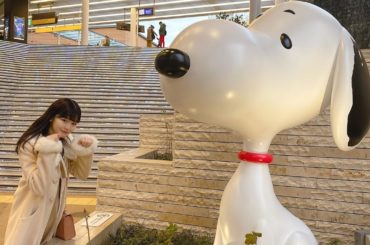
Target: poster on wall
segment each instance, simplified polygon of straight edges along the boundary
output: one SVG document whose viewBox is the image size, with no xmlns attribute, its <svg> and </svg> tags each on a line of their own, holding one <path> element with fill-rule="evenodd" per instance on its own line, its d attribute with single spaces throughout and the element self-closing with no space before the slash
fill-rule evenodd
<svg viewBox="0 0 370 245">
<path fill-rule="evenodd" d="M 14 39 L 21 40 L 25 40 L 25 19 L 24 17 L 20 17 L 14 16 Z"/>
</svg>

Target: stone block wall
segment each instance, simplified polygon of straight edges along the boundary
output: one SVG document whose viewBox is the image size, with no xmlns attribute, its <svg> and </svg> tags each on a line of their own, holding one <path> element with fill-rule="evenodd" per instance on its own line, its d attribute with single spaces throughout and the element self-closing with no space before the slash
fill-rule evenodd
<svg viewBox="0 0 370 245">
<path fill-rule="evenodd" d="M 146 157 L 154 150 L 158 149 L 167 151 L 168 139 L 172 138 L 175 143 L 175 133 L 170 130 L 173 126 L 174 115 L 145 115 L 140 118 L 140 148 L 102 159 L 98 164 L 99 169 L 97 187 L 97 210 L 122 212 L 124 221 L 131 221 L 143 224 L 150 227 L 161 228 L 167 227 L 170 222 L 178 224 L 181 228 L 186 228 L 203 233 L 213 233 L 217 222 L 219 202 L 221 198 L 223 188 L 226 184 L 231 172 L 222 172 L 210 175 L 210 171 L 206 169 L 196 169 L 185 166 L 177 167 L 175 161 L 153 160 Z"/>
<path fill-rule="evenodd" d="M 139 124 L 140 144 L 140 148 L 149 148 L 158 150 L 161 153 L 168 153 L 173 151 L 173 141 L 174 133 L 173 135 L 174 118 L 173 114 L 162 115 L 156 115 L 150 116 L 152 115 L 141 116 Z"/>
</svg>

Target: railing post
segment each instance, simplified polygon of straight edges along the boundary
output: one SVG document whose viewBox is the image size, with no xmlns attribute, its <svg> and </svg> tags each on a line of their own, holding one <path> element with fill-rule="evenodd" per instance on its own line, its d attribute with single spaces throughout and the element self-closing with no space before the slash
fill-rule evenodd
<svg viewBox="0 0 370 245">
<path fill-rule="evenodd" d="M 282 3 L 286 2 L 286 0 L 275 0 L 275 5 L 278 5 Z"/>
</svg>

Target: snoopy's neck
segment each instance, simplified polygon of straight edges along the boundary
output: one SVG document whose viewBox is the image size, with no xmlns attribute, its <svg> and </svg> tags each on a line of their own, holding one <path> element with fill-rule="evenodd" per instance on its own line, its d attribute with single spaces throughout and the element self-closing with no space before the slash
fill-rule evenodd
<svg viewBox="0 0 370 245">
<path fill-rule="evenodd" d="M 264 140 L 253 140 L 247 139 L 243 141 L 243 150 L 248 152 L 263 153 L 267 153 L 271 142 L 271 138 L 268 138 Z"/>
<path fill-rule="evenodd" d="M 272 162 L 273 156 L 272 158 L 272 154 L 261 153 L 257 153 L 244 151 L 240 151 L 238 155 L 239 159 L 239 160 L 248 162 L 261 163 L 261 164 L 264 163 L 268 164 Z"/>
<path fill-rule="evenodd" d="M 269 161 L 265 158 L 272 158 L 272 154 L 268 154 L 268 150 L 271 140 L 272 139 L 267 139 L 265 140 L 258 140 L 260 141 L 252 140 L 244 140 L 243 143 L 243 149 L 239 154 L 239 159 L 243 161 L 241 161 L 241 166 L 247 165 L 258 166 L 257 168 L 260 169 L 264 169 L 264 172 L 267 172 L 270 176 L 268 166 L 263 166 L 268 164 L 272 162 L 270 161 Z"/>
<path fill-rule="evenodd" d="M 239 181 L 241 181 L 244 189 L 250 195 L 254 196 L 255 198 L 265 204 L 267 200 L 273 202 L 277 201 L 273 188 L 271 177 L 269 170 L 269 164 L 265 163 L 252 162 L 246 161 L 241 161 L 239 166 L 235 173 L 234 177 L 239 178 Z M 251 142 L 244 142 L 243 151 L 253 152 L 258 153 L 264 154 L 268 152 L 270 141 L 266 143 L 260 142 L 256 144 L 251 144 Z"/>
</svg>

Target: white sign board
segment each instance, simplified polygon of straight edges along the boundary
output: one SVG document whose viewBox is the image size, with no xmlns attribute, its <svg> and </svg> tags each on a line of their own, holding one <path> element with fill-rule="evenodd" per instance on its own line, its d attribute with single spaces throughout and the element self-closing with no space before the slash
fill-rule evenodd
<svg viewBox="0 0 370 245">
<path fill-rule="evenodd" d="M 98 213 L 94 213 L 91 217 L 88 218 L 88 226 L 91 227 L 97 227 L 104 223 L 106 221 L 111 217 L 114 215 L 112 213 L 100 212 L 96 212 Z M 82 226 L 86 226 L 86 222 L 82 222 Z"/>
</svg>

